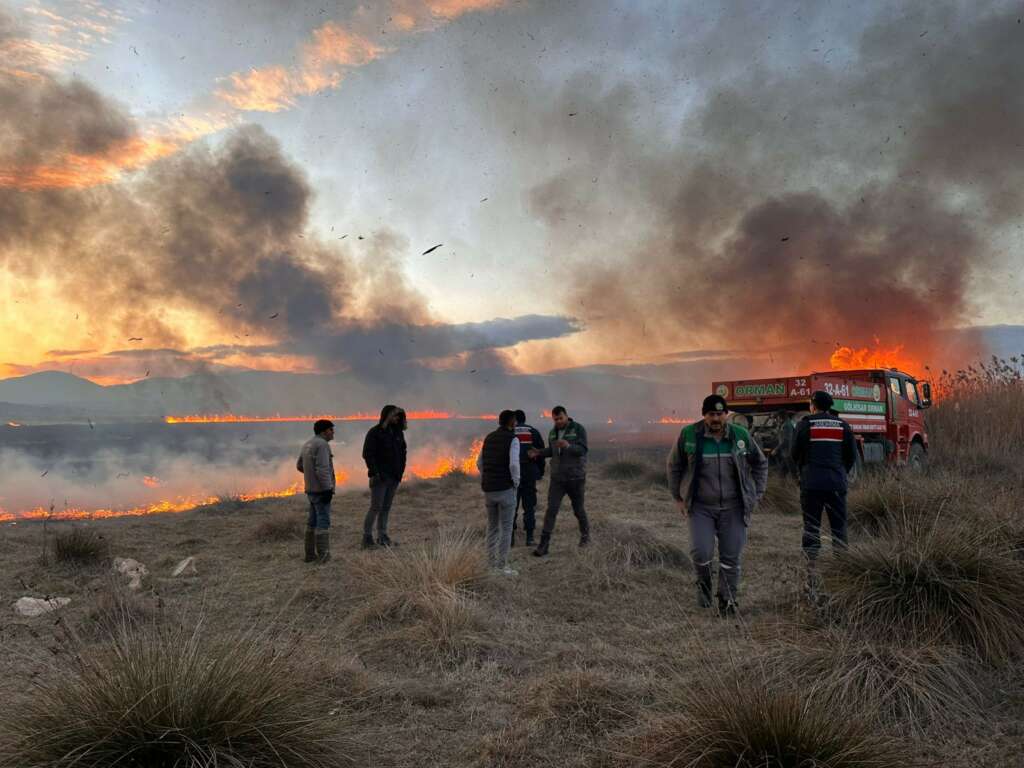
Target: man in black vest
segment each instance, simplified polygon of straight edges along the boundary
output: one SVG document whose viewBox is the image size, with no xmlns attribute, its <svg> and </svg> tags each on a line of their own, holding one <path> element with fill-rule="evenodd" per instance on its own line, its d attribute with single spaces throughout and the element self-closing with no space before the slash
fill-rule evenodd
<svg viewBox="0 0 1024 768">
<path fill-rule="evenodd" d="M 481 476 L 481 485 L 484 492 L 488 518 L 486 539 L 489 567 L 509 577 L 519 574 L 508 565 L 508 555 L 511 543 L 513 518 L 515 513 L 517 488 L 520 482 L 520 443 L 515 434 L 516 416 L 512 410 L 504 410 L 499 414 L 499 428 L 486 436 L 477 463 Z"/>
<path fill-rule="evenodd" d="M 388 404 L 382 409 L 379 422 L 366 433 L 362 454 L 367 468 L 371 497 L 370 507 L 364 519 L 363 548 L 373 548 L 377 545 L 388 547 L 397 545 L 388 537 L 388 522 L 393 500 L 406 468 L 407 448 L 404 433 L 407 424 L 404 411 L 397 406 Z M 378 537 L 375 545 L 373 534 L 375 521 Z"/>
<path fill-rule="evenodd" d="M 522 506 L 524 528 L 526 536 L 525 546 L 534 546 L 535 515 L 537 503 L 536 483 L 543 477 L 545 469 L 545 459 L 542 457 L 531 459 L 529 453 L 531 449 L 543 451 L 545 444 L 543 438 L 537 429 L 526 423 L 526 416 L 524 410 L 515 410 L 516 422 L 515 434 L 520 443 L 521 480 L 518 489 L 516 511 Z M 516 518 L 513 518 L 513 536 L 512 545 L 514 546 Z"/>
<path fill-rule="evenodd" d="M 813 565 L 820 550 L 820 533 L 823 511 L 827 511 L 834 551 L 844 549 L 847 543 L 847 474 L 855 465 L 857 454 L 856 441 L 850 425 L 831 410 L 834 404 L 833 398 L 826 392 L 818 390 L 812 394 L 811 411 L 798 425 L 792 450 L 792 458 L 799 470 L 803 519 L 802 547 L 809 563 L 812 590 L 814 578 Z"/>
</svg>

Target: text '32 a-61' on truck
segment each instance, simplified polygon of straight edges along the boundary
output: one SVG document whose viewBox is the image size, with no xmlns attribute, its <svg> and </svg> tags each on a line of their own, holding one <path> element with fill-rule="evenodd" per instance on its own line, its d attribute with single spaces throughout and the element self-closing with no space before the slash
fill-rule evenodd
<svg viewBox="0 0 1024 768">
<path fill-rule="evenodd" d="M 923 413 L 931 404 L 931 384 L 895 369 L 867 369 L 835 371 L 780 378 L 712 382 L 712 391 L 728 400 L 730 410 L 746 417 L 751 430 L 772 462 L 791 470 L 789 453 L 796 424 L 809 411 L 812 392 L 822 389 L 834 398 L 833 410 L 850 424 L 858 443 L 858 471 L 861 465 L 886 463 L 921 468 L 927 460 L 928 440 Z"/>
</svg>

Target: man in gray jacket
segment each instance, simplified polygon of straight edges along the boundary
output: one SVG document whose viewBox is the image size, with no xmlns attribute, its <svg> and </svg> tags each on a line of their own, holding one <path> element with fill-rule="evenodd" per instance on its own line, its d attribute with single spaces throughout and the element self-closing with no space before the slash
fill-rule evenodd
<svg viewBox="0 0 1024 768">
<path fill-rule="evenodd" d="M 668 458 L 667 467 L 669 490 L 679 509 L 688 519 L 691 541 L 691 553 L 697 576 L 698 604 L 705 609 L 711 606 L 712 563 L 717 538 L 719 554 L 718 594 L 719 612 L 723 617 L 736 614 L 742 554 L 752 513 L 766 489 L 768 472 L 767 459 L 746 428 L 727 422 L 728 408 L 726 401 L 720 395 L 710 395 L 703 402 L 703 420 L 683 428 Z"/>
<path fill-rule="evenodd" d="M 335 488 L 335 475 L 332 455 L 329 445 L 334 436 L 334 425 L 330 420 L 322 419 L 314 423 L 314 436 L 303 445 L 297 461 L 297 470 L 304 475 L 304 488 L 310 505 L 305 537 L 305 562 L 327 562 L 330 558 L 329 536 L 331 503 Z"/>
</svg>

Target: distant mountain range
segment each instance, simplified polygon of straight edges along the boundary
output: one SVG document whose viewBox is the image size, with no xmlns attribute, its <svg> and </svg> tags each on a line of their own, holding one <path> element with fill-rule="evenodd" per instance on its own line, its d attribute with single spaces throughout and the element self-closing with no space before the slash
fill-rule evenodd
<svg viewBox="0 0 1024 768">
<path fill-rule="evenodd" d="M 397 402 L 409 409 L 440 409 L 467 415 L 492 413 L 504 407 L 519 407 L 535 412 L 560 402 L 586 420 L 613 418 L 641 422 L 662 416 L 692 416 L 712 379 L 750 376 L 752 362 L 733 356 L 721 355 L 703 360 L 685 360 L 657 365 L 590 366 L 537 375 L 513 374 L 498 370 L 456 372 L 411 368 L 401 382 L 388 385 L 352 374 L 313 374 L 259 371 L 196 374 L 180 378 L 150 378 L 123 385 L 103 386 L 65 372 L 47 371 L 0 381 L 0 422 L 46 423 L 161 420 L 168 415 L 202 413 L 228 413 L 252 415 L 376 412 L 386 402 Z M 1001 357 L 1024 356 L 1024 326 L 996 326 L 983 329 L 990 353 Z"/>
</svg>

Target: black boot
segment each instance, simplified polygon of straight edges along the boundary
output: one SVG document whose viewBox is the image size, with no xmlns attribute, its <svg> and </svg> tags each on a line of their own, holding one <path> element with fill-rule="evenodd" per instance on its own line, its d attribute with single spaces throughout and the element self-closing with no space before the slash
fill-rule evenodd
<svg viewBox="0 0 1024 768">
<path fill-rule="evenodd" d="M 726 599 L 723 595 L 718 595 L 718 611 L 721 618 L 734 618 L 738 612 L 738 605 L 734 599 Z"/>
<path fill-rule="evenodd" d="M 398 543 L 390 539 L 387 534 L 382 534 L 378 537 L 377 544 L 380 546 L 387 548 L 393 547 L 397 547 Z"/>
<path fill-rule="evenodd" d="M 589 525 L 580 527 L 580 534 L 579 547 L 581 548 L 588 547 L 590 540 Z"/>
<path fill-rule="evenodd" d="M 317 531 L 315 535 L 315 543 L 319 563 L 327 563 L 330 559 L 330 548 L 329 539 L 330 535 L 328 531 Z"/>
<path fill-rule="evenodd" d="M 315 536 L 316 532 L 314 528 L 307 527 L 305 530 L 304 547 L 304 562 L 308 563 L 315 562 L 317 558 Z"/>
<path fill-rule="evenodd" d="M 549 533 L 542 532 L 540 543 L 533 553 L 534 556 L 541 557 L 548 555 L 551 536 Z"/>
<path fill-rule="evenodd" d="M 697 597 L 698 607 L 705 609 L 711 607 L 712 603 L 711 572 L 710 566 L 698 567 L 698 575 L 696 583 L 697 587 Z"/>
<path fill-rule="evenodd" d="M 535 545 L 534 533 L 534 529 L 526 529 L 526 537 L 525 544 L 527 547 L 531 547 Z"/>
<path fill-rule="evenodd" d="M 364 549 L 372 549 L 376 548 L 376 544 L 372 536 L 373 535 L 364 534 L 362 541 L 361 547 Z"/>
</svg>

